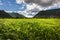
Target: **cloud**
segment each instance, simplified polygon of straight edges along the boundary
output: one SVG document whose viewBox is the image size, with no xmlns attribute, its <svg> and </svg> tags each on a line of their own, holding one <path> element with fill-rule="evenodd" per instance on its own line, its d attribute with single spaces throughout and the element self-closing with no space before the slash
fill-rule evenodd
<svg viewBox="0 0 60 40">
<path fill-rule="evenodd" d="M 23 1 L 26 5 L 27 9 L 24 11 L 23 12 L 19 11 L 18 13 L 24 15 L 26 17 L 33 17 L 40 11 L 44 10 L 48 10 L 58 8 L 60 8 L 60 0 L 16 0 L 16 3 L 21 4 Z"/>
<path fill-rule="evenodd" d="M 34 3 L 44 7 L 53 5 L 54 4 L 60 2 L 60 0 L 24 0 L 27 4 L 32 3 Z"/>
<path fill-rule="evenodd" d="M 16 0 L 17 5 L 18 4 L 20 4 L 24 1 L 22 0 Z"/>
</svg>

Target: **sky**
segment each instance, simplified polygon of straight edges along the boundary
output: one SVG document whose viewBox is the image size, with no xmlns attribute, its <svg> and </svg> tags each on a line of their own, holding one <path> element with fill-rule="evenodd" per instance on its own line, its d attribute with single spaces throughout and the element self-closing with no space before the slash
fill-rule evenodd
<svg viewBox="0 0 60 40">
<path fill-rule="evenodd" d="M 16 0 L 0 0 L 0 10 L 12 11 L 24 11 L 26 9 L 26 5 L 24 3 L 18 4 L 17 5 Z"/>
<path fill-rule="evenodd" d="M 16 12 L 23 15 L 27 17 L 32 17 L 38 13 L 39 11 L 52 9 L 60 8 L 60 0 L 0 0 L 0 10 L 5 10 L 6 12 L 10 12 L 8 11 L 12 12 Z"/>
</svg>

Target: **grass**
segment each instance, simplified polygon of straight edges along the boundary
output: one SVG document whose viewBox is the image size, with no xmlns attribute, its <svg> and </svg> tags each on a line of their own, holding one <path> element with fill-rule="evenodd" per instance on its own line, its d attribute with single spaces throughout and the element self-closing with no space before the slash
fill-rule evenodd
<svg viewBox="0 0 60 40">
<path fill-rule="evenodd" d="M 33 18 L 35 19 L 0 19 L 0 39 L 3 40 L 60 40 L 60 19 L 55 18 L 54 20 L 54 18 L 46 19 L 37 19 Z"/>
</svg>

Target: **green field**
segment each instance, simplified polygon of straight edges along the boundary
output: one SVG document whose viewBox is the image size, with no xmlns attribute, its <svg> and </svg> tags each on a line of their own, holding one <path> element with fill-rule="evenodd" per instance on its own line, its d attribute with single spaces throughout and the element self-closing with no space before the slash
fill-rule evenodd
<svg viewBox="0 0 60 40">
<path fill-rule="evenodd" d="M 60 19 L 55 18 L 54 20 L 54 18 L 46 19 L 37 19 L 33 18 L 35 19 L 0 19 L 0 39 L 3 40 L 60 40 Z"/>
</svg>

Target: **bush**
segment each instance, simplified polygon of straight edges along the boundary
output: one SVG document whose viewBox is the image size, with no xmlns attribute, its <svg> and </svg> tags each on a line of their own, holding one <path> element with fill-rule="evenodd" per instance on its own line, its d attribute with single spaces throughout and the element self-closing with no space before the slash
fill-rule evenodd
<svg viewBox="0 0 60 40">
<path fill-rule="evenodd" d="M 4 23 L 1 22 L 0 25 L 0 39 L 3 40 L 60 40 L 60 26 L 42 26 L 40 23 L 36 22 L 24 22 L 12 23 L 12 22 L 8 24 Z M 44 25 L 44 24 L 43 23 L 43 25 Z"/>
</svg>

